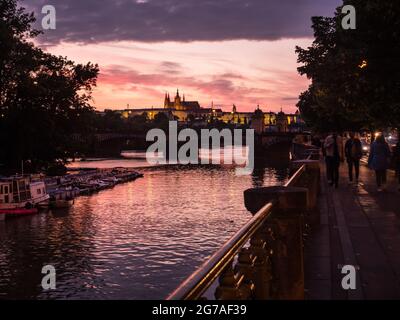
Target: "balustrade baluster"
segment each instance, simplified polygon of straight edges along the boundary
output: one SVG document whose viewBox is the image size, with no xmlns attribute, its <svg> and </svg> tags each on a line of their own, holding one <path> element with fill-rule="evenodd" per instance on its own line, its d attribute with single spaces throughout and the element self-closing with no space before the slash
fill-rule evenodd
<svg viewBox="0 0 400 320">
<path fill-rule="evenodd" d="M 224 271 L 219 278 L 219 285 L 216 289 L 215 296 L 217 300 L 240 300 L 239 283 L 240 279 L 238 275 L 233 271 L 232 261 Z"/>
<path fill-rule="evenodd" d="M 253 277 L 253 280 L 255 284 L 255 294 L 254 298 L 258 300 L 266 300 L 271 298 L 271 283 L 272 279 L 271 266 L 271 257 L 272 251 L 267 241 L 268 235 L 268 229 L 262 229 L 254 236 L 252 238 L 250 242 L 250 252 L 254 254 L 257 258 L 255 262 Z"/>
<path fill-rule="evenodd" d="M 243 281 L 240 286 L 240 289 L 242 298 L 248 297 L 245 299 L 253 299 L 256 287 L 254 274 L 255 270 L 255 264 L 258 257 L 252 254 L 249 248 L 242 248 L 239 254 L 238 261 L 234 269 L 237 274 L 243 275 Z"/>
</svg>

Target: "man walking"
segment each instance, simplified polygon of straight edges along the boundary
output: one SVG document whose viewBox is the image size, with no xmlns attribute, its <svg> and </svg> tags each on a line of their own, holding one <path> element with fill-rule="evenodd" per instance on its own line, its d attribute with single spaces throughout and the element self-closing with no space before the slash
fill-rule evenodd
<svg viewBox="0 0 400 320">
<path fill-rule="evenodd" d="M 331 186 L 335 185 L 335 188 L 338 188 L 339 178 L 339 170 L 340 162 L 343 158 L 343 145 L 342 138 L 335 133 L 331 133 L 325 140 L 324 145 L 326 155 L 326 159 L 327 169 L 328 180 Z"/>
<path fill-rule="evenodd" d="M 349 181 L 350 184 L 353 183 L 353 169 L 354 167 L 355 175 L 355 181 L 358 185 L 359 175 L 360 164 L 360 160 L 362 157 L 362 146 L 361 141 L 357 138 L 355 137 L 355 133 L 351 131 L 350 136 L 345 145 L 345 155 L 347 162 L 348 165 Z"/>
<path fill-rule="evenodd" d="M 372 144 L 369 157 L 368 164 L 371 169 L 375 170 L 378 190 L 378 192 L 384 191 L 387 180 L 387 170 L 389 166 L 391 154 L 390 148 L 385 139 L 384 135 L 380 134 Z"/>
</svg>

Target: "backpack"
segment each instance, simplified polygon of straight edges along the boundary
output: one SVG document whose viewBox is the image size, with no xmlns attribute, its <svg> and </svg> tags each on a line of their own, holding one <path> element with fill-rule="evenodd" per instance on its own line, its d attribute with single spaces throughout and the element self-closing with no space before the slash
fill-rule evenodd
<svg viewBox="0 0 400 320">
<path fill-rule="evenodd" d="M 352 159 L 357 160 L 361 158 L 362 156 L 361 142 L 359 140 L 355 139 L 356 140 L 351 141 L 351 145 L 349 154 Z"/>
</svg>

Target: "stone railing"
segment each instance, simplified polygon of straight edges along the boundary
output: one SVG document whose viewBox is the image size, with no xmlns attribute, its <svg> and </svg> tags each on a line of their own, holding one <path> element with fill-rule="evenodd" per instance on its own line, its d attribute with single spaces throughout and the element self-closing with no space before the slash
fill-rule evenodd
<svg viewBox="0 0 400 320">
<path fill-rule="evenodd" d="M 294 173 L 289 181 L 283 186 L 249 189 L 244 192 L 245 203 L 246 207 L 254 216 L 228 241 L 193 274 L 180 285 L 167 299 L 172 300 L 185 300 L 208 299 L 227 300 L 304 299 L 303 242 L 306 237 L 308 226 L 317 218 L 315 210 L 319 188 L 319 160 L 310 160 L 317 157 L 314 151 L 308 155 L 306 160 L 293 161 L 292 166 Z"/>
<path fill-rule="evenodd" d="M 320 155 L 320 149 L 315 147 L 314 146 L 302 143 L 292 143 L 292 146 L 291 153 L 294 160 L 308 159 L 319 159 Z"/>
</svg>

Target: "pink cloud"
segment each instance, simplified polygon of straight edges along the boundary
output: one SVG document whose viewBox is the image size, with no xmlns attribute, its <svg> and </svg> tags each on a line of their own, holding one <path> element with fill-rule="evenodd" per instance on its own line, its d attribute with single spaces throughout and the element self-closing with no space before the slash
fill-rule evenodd
<svg viewBox="0 0 400 320">
<path fill-rule="evenodd" d="M 208 80 L 203 80 L 193 76 L 176 76 L 165 73 L 144 74 L 121 66 L 114 65 L 103 69 L 99 78 L 99 87 L 106 86 L 113 87 L 116 92 L 123 90 L 130 90 L 143 97 L 147 97 L 151 96 L 152 100 L 158 102 L 155 106 L 162 106 L 163 99 L 165 90 L 171 87 L 171 83 L 175 87 L 180 88 L 181 93 L 186 93 L 187 98 L 199 100 L 204 106 L 208 106 L 212 100 L 217 104 L 223 105 L 225 108 L 229 108 L 232 104 L 241 105 L 243 110 L 251 110 L 264 101 L 266 96 L 274 97 L 275 92 L 267 87 L 272 84 L 270 80 L 265 80 L 265 87 L 250 87 L 244 84 L 237 83 L 236 80 L 240 80 L 246 78 L 238 74 L 231 74 L 227 73 L 219 75 L 214 75 Z M 290 95 L 295 90 L 300 92 L 299 84 L 293 82 L 293 80 L 298 80 L 297 76 L 288 75 L 287 80 L 292 80 L 288 85 L 277 80 L 271 81 L 276 85 L 281 85 L 282 89 Z M 279 108 L 277 100 L 275 106 L 273 102 L 269 107 L 276 110 Z M 288 102 L 288 97 L 283 97 L 286 103 Z M 172 94 L 176 91 L 173 87 L 171 93 Z M 293 104 L 293 100 L 289 103 Z"/>
<path fill-rule="evenodd" d="M 132 107 L 162 107 L 166 90 L 173 96 L 178 87 L 188 100 L 198 100 L 203 107 L 210 106 L 211 102 L 229 111 L 234 103 L 239 110 L 253 111 L 259 103 L 262 109 L 276 111 L 281 109 L 294 112 L 298 95 L 308 87 L 308 80 L 299 76 L 297 72 L 296 56 L 294 52 L 295 44 L 306 48 L 311 42 L 311 38 L 302 40 L 260 41 L 197 42 L 187 43 L 178 43 L 174 42 L 145 44 L 132 42 L 120 42 L 82 45 L 63 43 L 48 50 L 55 54 L 65 55 L 75 61 L 85 63 L 92 60 L 100 65 L 100 72 L 98 86 L 94 92 L 94 106 L 100 110 L 105 108 L 118 109 L 125 108 L 128 104 Z"/>
</svg>

